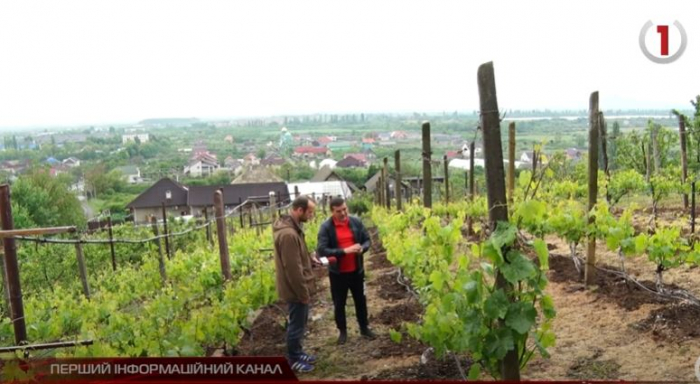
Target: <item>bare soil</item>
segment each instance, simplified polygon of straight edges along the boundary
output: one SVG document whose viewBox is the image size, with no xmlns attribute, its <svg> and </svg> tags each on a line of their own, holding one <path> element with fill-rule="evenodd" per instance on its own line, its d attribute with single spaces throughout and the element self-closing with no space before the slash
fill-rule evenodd
<svg viewBox="0 0 700 384">
<path fill-rule="evenodd" d="M 599 271 L 595 287 L 585 288 L 568 255 L 569 246 L 556 237 L 547 237 L 550 253 L 549 284 L 546 291 L 553 298 L 557 314 L 552 326 L 557 338 L 556 345 L 549 349 L 550 358 L 535 357 L 521 373 L 524 380 L 629 380 L 652 381 L 695 381 L 694 365 L 700 354 L 700 328 L 696 325 L 700 315 L 700 310 L 685 303 L 667 301 L 643 288 L 626 284 L 625 280 L 614 274 Z M 396 269 L 390 265 L 381 246 L 376 243 L 366 260 L 367 278 L 366 290 L 371 328 L 380 336 L 374 340 L 363 339 L 359 334 L 351 295 L 346 308 L 348 320 L 348 343 L 343 346 L 335 345 L 338 333 L 335 327 L 327 276 L 319 274 L 318 289 L 313 299 L 309 332 L 305 340 L 305 350 L 320 357 L 314 372 L 299 376 L 300 380 L 347 379 L 362 380 L 395 379 L 462 379 L 453 357 L 439 360 L 430 354 L 426 364 L 421 364 L 421 357 L 428 347 L 405 334 L 402 324 L 409 321 L 420 321 L 422 309 L 417 301 L 396 279 Z M 284 311 L 270 307 L 260 312 L 250 329 L 236 349 L 240 355 L 284 354 Z M 683 288 L 700 297 L 700 268 L 682 267 L 665 272 L 664 279 L 666 288 Z M 655 265 L 643 258 L 630 258 L 624 261 L 627 272 L 646 287 L 653 290 Z M 604 244 L 597 244 L 598 266 L 615 271 L 619 266 L 618 255 L 607 250 Z M 391 329 L 404 332 L 401 344 L 392 342 L 388 334 Z M 459 356 L 464 372 L 472 365 L 467 356 Z M 579 246 L 579 256 L 583 256 L 584 250 Z"/>
</svg>

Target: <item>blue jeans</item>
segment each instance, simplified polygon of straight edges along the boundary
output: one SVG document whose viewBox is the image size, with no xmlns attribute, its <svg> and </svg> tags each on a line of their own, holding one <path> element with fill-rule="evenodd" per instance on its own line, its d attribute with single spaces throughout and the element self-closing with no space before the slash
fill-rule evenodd
<svg viewBox="0 0 700 384">
<path fill-rule="evenodd" d="M 309 311 L 309 305 L 298 302 L 288 302 L 289 315 L 289 319 L 287 331 L 287 342 L 288 358 L 293 361 L 296 361 L 303 353 L 302 341 L 305 332 Z"/>
</svg>

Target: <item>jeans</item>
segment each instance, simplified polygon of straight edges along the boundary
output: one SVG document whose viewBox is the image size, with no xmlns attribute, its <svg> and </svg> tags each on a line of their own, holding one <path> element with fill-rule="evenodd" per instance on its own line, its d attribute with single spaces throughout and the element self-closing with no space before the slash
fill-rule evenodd
<svg viewBox="0 0 700 384">
<path fill-rule="evenodd" d="M 356 312 L 357 319 L 360 329 L 363 330 L 368 328 L 368 317 L 367 304 L 364 289 L 364 272 L 360 273 L 356 272 L 344 273 L 337 274 L 329 272 L 331 291 L 334 305 L 335 319 L 336 325 L 339 330 L 345 332 L 347 329 L 345 308 L 349 289 L 352 294 Z"/>
<path fill-rule="evenodd" d="M 288 358 L 293 361 L 297 360 L 303 353 L 302 340 L 305 332 L 309 311 L 309 305 L 298 302 L 288 302 L 289 315 L 289 319 L 287 333 L 287 342 Z"/>
</svg>

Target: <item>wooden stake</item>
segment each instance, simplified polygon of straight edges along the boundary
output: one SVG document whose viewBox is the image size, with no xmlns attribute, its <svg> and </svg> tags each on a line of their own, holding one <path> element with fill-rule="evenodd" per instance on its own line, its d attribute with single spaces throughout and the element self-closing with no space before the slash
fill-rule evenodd
<svg viewBox="0 0 700 384">
<path fill-rule="evenodd" d="M 691 191 L 692 206 L 691 207 L 691 234 L 694 234 L 695 230 L 696 208 L 696 202 L 695 198 L 696 192 L 696 183 L 694 180 L 691 185 L 692 190 Z"/>
<path fill-rule="evenodd" d="M 515 167 L 516 132 L 515 127 L 515 122 L 510 122 L 509 127 L 509 150 L 508 154 L 509 158 L 508 169 L 507 181 L 508 195 L 508 202 L 511 207 L 514 201 Z"/>
<path fill-rule="evenodd" d="M 209 223 L 208 210 L 206 206 L 203 210 L 204 217 L 206 224 L 207 222 L 206 229 L 206 234 L 207 242 L 213 245 L 213 241 L 211 227 L 211 223 Z"/>
<path fill-rule="evenodd" d="M 685 123 L 685 117 L 678 113 L 679 129 L 680 142 L 681 154 L 681 166 L 682 168 L 681 181 L 684 185 L 687 181 L 688 172 L 687 157 L 687 141 Z M 684 192 L 683 195 L 683 199 L 684 209 L 687 210 L 688 208 L 688 194 Z"/>
<path fill-rule="evenodd" d="M 402 202 L 403 198 L 403 194 L 401 177 L 400 158 L 400 150 L 396 150 L 394 155 L 395 165 L 395 171 L 394 190 L 396 198 L 396 205 L 399 212 L 403 210 Z"/>
<path fill-rule="evenodd" d="M 159 234 L 158 222 L 156 217 L 152 215 L 151 220 L 152 228 L 156 239 L 154 240 L 158 250 L 159 270 L 161 277 L 162 282 L 164 287 L 167 280 L 167 277 L 165 267 L 165 263 L 160 239 Z"/>
<path fill-rule="evenodd" d="M 9 318 L 11 319 L 10 315 L 11 311 L 11 304 L 9 291 L 8 280 L 6 272 L 4 251 L 4 247 L 0 247 L 2 252 L 0 256 L 0 277 L 2 280 L 4 307 Z M 0 239 L 0 243 L 3 241 Z"/>
<path fill-rule="evenodd" d="M 599 127 L 600 119 L 599 114 L 599 96 L 597 91 L 592 93 L 590 97 L 589 140 L 589 159 L 588 169 L 589 177 L 588 200 L 588 211 L 591 212 L 594 208 L 597 202 L 598 186 L 598 171 Z M 585 269 L 585 284 L 587 287 L 595 284 L 596 276 L 596 271 L 595 267 L 596 263 L 596 242 L 595 235 L 591 234 L 588 238 L 587 258 Z M 595 217 L 589 213 L 588 223 L 592 225 L 595 221 Z"/>
<path fill-rule="evenodd" d="M 166 252 L 168 259 L 171 259 L 171 252 L 170 248 L 169 235 L 167 217 L 165 202 L 162 202 L 162 214 L 164 225 L 164 236 Z"/>
<path fill-rule="evenodd" d="M 432 153 L 431 148 L 430 122 L 424 122 L 422 125 L 422 141 L 423 173 L 423 205 L 427 208 L 432 208 L 432 180 L 431 157 Z"/>
<path fill-rule="evenodd" d="M 10 304 L 11 320 L 13 324 L 16 345 L 20 345 L 27 340 L 27 336 L 19 271 L 19 265 L 17 257 L 15 238 L 6 238 L 3 241 L 7 282 L 10 298 Z M 12 213 L 10 189 L 9 185 L 0 185 L 0 218 L 3 230 L 13 230 L 14 226 Z"/>
<path fill-rule="evenodd" d="M 478 72 L 478 84 L 480 103 L 480 110 L 484 147 L 486 171 L 487 195 L 489 210 L 489 218 L 491 229 L 495 230 L 498 222 L 508 222 L 508 216 L 502 146 L 500 132 L 500 118 L 498 110 L 493 64 L 489 62 L 480 66 Z M 501 380 L 508 381 L 520 381 L 520 363 L 517 350 L 514 348 L 507 352 L 504 358 L 500 363 Z M 502 289 L 506 292 L 512 292 L 513 288 L 498 271 L 496 275 L 496 287 Z M 501 327 L 505 326 L 501 320 Z"/>
<path fill-rule="evenodd" d="M 449 183 L 449 179 L 448 160 L 447 155 L 444 155 L 443 159 L 444 167 L 444 173 L 445 195 L 445 205 L 449 204 L 450 198 Z"/>
<path fill-rule="evenodd" d="M 275 223 L 277 214 L 276 209 L 276 196 L 274 192 L 270 192 L 269 195 L 270 216 L 270 218 L 271 223 Z M 325 209 L 325 204 L 324 206 L 324 211 Z"/>
<path fill-rule="evenodd" d="M 81 243 L 79 242 L 75 243 L 77 261 L 78 263 L 79 273 L 85 297 L 89 300 L 90 298 L 90 291 L 89 287 L 86 267 Z"/>
<path fill-rule="evenodd" d="M 113 271 L 116 271 L 117 266 L 116 261 L 116 259 L 114 247 L 113 236 L 112 223 L 111 216 L 109 216 L 108 219 L 108 228 L 109 242 L 111 255 Z"/>
<path fill-rule="evenodd" d="M 215 212 L 217 225 L 217 233 L 220 255 L 220 261 L 222 270 L 222 274 L 225 282 L 231 280 L 232 278 L 228 246 L 226 232 L 224 214 L 223 194 L 221 190 L 217 190 L 214 195 Z"/>
<path fill-rule="evenodd" d="M 384 178 L 383 182 L 384 182 L 383 186 L 385 193 L 385 203 L 387 210 L 391 210 L 391 196 L 389 174 L 388 162 L 388 158 L 384 156 L 383 161 L 383 172 Z"/>
<path fill-rule="evenodd" d="M 240 197 L 239 196 L 238 214 L 239 212 L 240 226 L 242 230 L 244 227 L 244 216 L 243 218 L 244 213 L 242 203 L 242 198 Z"/>
<path fill-rule="evenodd" d="M 475 198 L 475 181 L 474 168 L 475 170 L 474 162 L 474 158 L 475 144 L 473 140 L 470 144 L 470 150 L 469 173 L 469 201 L 473 202 Z M 467 228 L 469 236 L 474 234 L 473 227 L 473 218 L 470 216 L 467 221 Z"/>
</svg>

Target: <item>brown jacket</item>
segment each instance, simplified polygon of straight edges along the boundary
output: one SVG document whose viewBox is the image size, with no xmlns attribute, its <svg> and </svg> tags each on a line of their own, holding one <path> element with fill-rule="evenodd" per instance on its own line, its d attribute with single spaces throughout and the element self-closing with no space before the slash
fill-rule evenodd
<svg viewBox="0 0 700 384">
<path fill-rule="evenodd" d="M 275 252 L 276 284 L 279 299 L 289 302 L 308 302 L 313 288 L 314 275 L 312 271 L 311 258 L 308 252 L 303 231 L 299 225 L 291 216 L 281 216 L 273 225 L 273 235 Z"/>
</svg>

